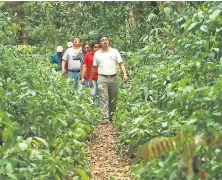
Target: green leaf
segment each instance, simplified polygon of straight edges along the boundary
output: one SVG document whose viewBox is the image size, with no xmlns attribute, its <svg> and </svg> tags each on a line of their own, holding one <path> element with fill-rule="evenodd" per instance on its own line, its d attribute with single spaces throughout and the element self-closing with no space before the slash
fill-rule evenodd
<svg viewBox="0 0 222 180">
<path fill-rule="evenodd" d="M 133 121 L 135 125 L 139 125 L 137 124 L 140 123 L 143 119 L 142 120 L 141 116 L 140 116 L 135 119 Z"/>
<path fill-rule="evenodd" d="M 13 173 L 13 168 L 11 164 L 12 163 L 7 163 L 6 168 L 7 172 Z"/>
<path fill-rule="evenodd" d="M 187 122 L 188 126 L 189 125 L 193 124 L 197 122 L 197 119 L 192 119 Z"/>
<path fill-rule="evenodd" d="M 33 143 L 39 147 L 40 147 L 40 143 L 34 139 L 33 138 L 32 143 Z"/>
<path fill-rule="evenodd" d="M 148 16 L 148 17 L 147 21 L 149 22 L 153 21 L 152 20 L 156 15 L 152 13 Z"/>
<path fill-rule="evenodd" d="M 115 180 L 115 179 L 112 175 L 111 177 L 110 175 L 109 180 Z"/>
<path fill-rule="evenodd" d="M 63 175 L 67 174 L 66 173 L 63 168 L 62 168 L 59 166 L 57 166 L 58 171 Z"/>
<path fill-rule="evenodd" d="M 59 118 L 57 118 L 62 124 L 62 125 L 66 127 L 67 125 L 68 127 L 68 123 L 66 121 Z"/>
<path fill-rule="evenodd" d="M 89 178 L 84 170 L 83 170 L 79 168 L 75 168 L 74 171 L 80 175 L 82 180 L 89 180 Z"/>
<path fill-rule="evenodd" d="M 150 35 L 149 37 L 149 41 L 150 43 L 153 42 L 153 35 Z"/>
<path fill-rule="evenodd" d="M 218 17 L 221 12 L 221 10 L 216 10 L 211 14 L 210 13 L 209 18 L 213 21 Z"/>
<path fill-rule="evenodd" d="M 217 148 L 216 150 L 215 148 L 215 153 L 216 155 L 220 153 L 221 151 L 221 150 Z"/>
<path fill-rule="evenodd" d="M 147 34 L 143 39 L 143 43 L 144 42 L 147 40 L 148 36 Z"/>
<path fill-rule="evenodd" d="M 56 180 L 61 180 L 60 176 L 57 174 L 53 174 L 53 176 L 54 176 Z"/>
<path fill-rule="evenodd" d="M 164 12 L 168 18 L 169 16 L 170 18 L 172 11 L 172 9 L 168 7 L 166 7 L 164 8 Z"/>
<path fill-rule="evenodd" d="M 164 165 L 162 161 L 161 161 L 157 164 L 161 167 L 164 167 Z"/>
<path fill-rule="evenodd" d="M 214 51 L 219 52 L 219 48 L 213 48 Z"/>
<path fill-rule="evenodd" d="M 168 35 L 170 31 L 166 28 L 165 27 L 161 29 L 161 30 L 164 35 Z"/>
<path fill-rule="evenodd" d="M 201 28 L 199 27 L 203 24 L 200 22 L 194 22 L 196 23 L 192 23 L 187 30 L 189 32 L 194 32 L 199 28 Z"/>
<path fill-rule="evenodd" d="M 213 112 L 212 115 L 217 116 L 222 116 L 222 113 L 220 112 Z"/>
<path fill-rule="evenodd" d="M 24 151 L 26 150 L 28 146 L 27 145 L 26 143 L 19 143 L 19 148 Z"/>
<path fill-rule="evenodd" d="M 17 178 L 14 174 L 8 173 L 7 172 L 7 176 L 8 176 L 14 180 L 17 180 Z"/>
<path fill-rule="evenodd" d="M 162 122 L 162 126 L 163 128 L 167 127 L 168 123 L 166 122 Z"/>
<path fill-rule="evenodd" d="M 208 29 L 206 25 L 202 25 L 200 28 L 200 30 L 204 32 L 208 32 Z"/>
<path fill-rule="evenodd" d="M 47 147 L 48 147 L 48 143 L 43 139 L 39 137 L 33 137 L 36 139 L 41 142 Z"/>
<path fill-rule="evenodd" d="M 28 91 L 32 96 L 36 96 L 36 92 L 34 90 L 30 90 Z"/>
</svg>

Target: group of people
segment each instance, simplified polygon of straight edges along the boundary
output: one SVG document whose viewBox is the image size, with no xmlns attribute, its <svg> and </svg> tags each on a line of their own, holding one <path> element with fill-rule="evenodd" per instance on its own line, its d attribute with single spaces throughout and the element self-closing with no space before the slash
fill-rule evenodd
<svg viewBox="0 0 222 180">
<path fill-rule="evenodd" d="M 65 52 L 62 47 L 58 46 L 56 50 L 56 54 L 52 58 L 52 63 L 57 64 L 56 71 L 61 71 L 65 74 L 71 79 L 75 79 L 76 87 L 80 88 L 84 86 L 92 88 L 90 93 L 94 96 L 98 97 L 98 104 L 101 108 L 103 113 L 103 118 L 102 125 L 112 121 L 115 109 L 116 102 L 117 98 L 118 89 L 117 78 L 117 65 L 118 63 L 123 73 L 123 81 L 126 82 L 128 81 L 127 73 L 120 54 L 118 50 L 110 47 L 110 41 L 106 35 L 101 35 L 98 41 L 91 44 L 89 43 L 84 43 L 81 45 L 81 38 L 76 38 L 71 42 L 67 42 L 67 49 Z"/>
</svg>

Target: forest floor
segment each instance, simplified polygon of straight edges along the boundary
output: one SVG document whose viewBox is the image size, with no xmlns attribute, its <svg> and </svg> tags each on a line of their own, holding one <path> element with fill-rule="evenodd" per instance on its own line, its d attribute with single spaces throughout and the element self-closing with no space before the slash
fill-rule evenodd
<svg viewBox="0 0 222 180">
<path fill-rule="evenodd" d="M 93 133 L 92 139 L 89 140 L 87 150 L 89 154 L 89 159 L 90 165 L 92 172 L 92 180 L 131 180 L 133 176 L 129 174 L 130 169 L 130 162 L 129 158 L 121 156 L 116 152 L 116 148 L 118 145 L 118 140 L 117 131 L 113 124 L 109 123 L 110 124 L 102 125 L 98 125 L 95 129 Z"/>
</svg>

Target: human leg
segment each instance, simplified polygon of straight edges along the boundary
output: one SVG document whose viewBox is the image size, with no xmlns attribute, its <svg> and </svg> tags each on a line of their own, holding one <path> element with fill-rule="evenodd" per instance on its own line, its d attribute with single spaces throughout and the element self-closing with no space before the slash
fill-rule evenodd
<svg viewBox="0 0 222 180">
<path fill-rule="evenodd" d="M 109 113 L 108 104 L 109 100 L 108 91 L 108 86 L 106 77 L 99 76 L 98 81 L 98 90 L 101 101 L 101 108 L 103 115 L 103 121 L 108 122 L 109 118 Z"/>
<path fill-rule="evenodd" d="M 80 78 L 80 72 L 76 72 L 68 71 L 69 78 L 71 79 L 75 79 L 75 88 L 77 88 L 81 89 L 82 87 L 81 81 Z"/>
<path fill-rule="evenodd" d="M 98 84 L 97 80 L 93 80 L 93 84 L 94 88 L 91 90 L 91 94 L 97 98 L 98 106 L 99 108 L 101 105 L 100 98 L 98 92 Z"/>
<path fill-rule="evenodd" d="M 109 79 L 108 93 L 109 95 L 109 120 L 112 121 L 114 113 L 116 108 L 116 104 L 118 91 L 117 76 L 115 76 L 110 78 Z"/>
<path fill-rule="evenodd" d="M 96 89 L 98 89 L 97 80 L 93 80 L 92 83 L 93 81 L 93 86 L 94 86 L 91 90 L 91 92 L 90 90 L 91 95 L 96 96 L 98 94 L 98 90 Z"/>
<path fill-rule="evenodd" d="M 75 80 L 74 89 L 78 88 L 77 87 L 77 80 L 76 76 L 77 72 L 68 71 L 69 80 L 70 78 L 71 80 L 74 79 Z"/>
</svg>

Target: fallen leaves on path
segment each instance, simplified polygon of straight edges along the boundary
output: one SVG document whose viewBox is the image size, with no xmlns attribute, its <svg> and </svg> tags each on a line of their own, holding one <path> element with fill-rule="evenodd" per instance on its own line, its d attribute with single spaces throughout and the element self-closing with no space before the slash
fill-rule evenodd
<svg viewBox="0 0 222 180">
<path fill-rule="evenodd" d="M 132 175 L 129 174 L 129 160 L 127 160 L 126 156 L 125 158 L 121 157 L 116 153 L 115 148 L 116 148 L 118 144 L 117 135 L 117 131 L 112 124 L 109 124 L 105 125 L 100 125 L 94 130 L 93 137 L 88 143 L 88 147 L 87 150 L 89 154 L 89 160 L 92 172 L 92 180 L 128 180 L 132 179 Z"/>
</svg>

